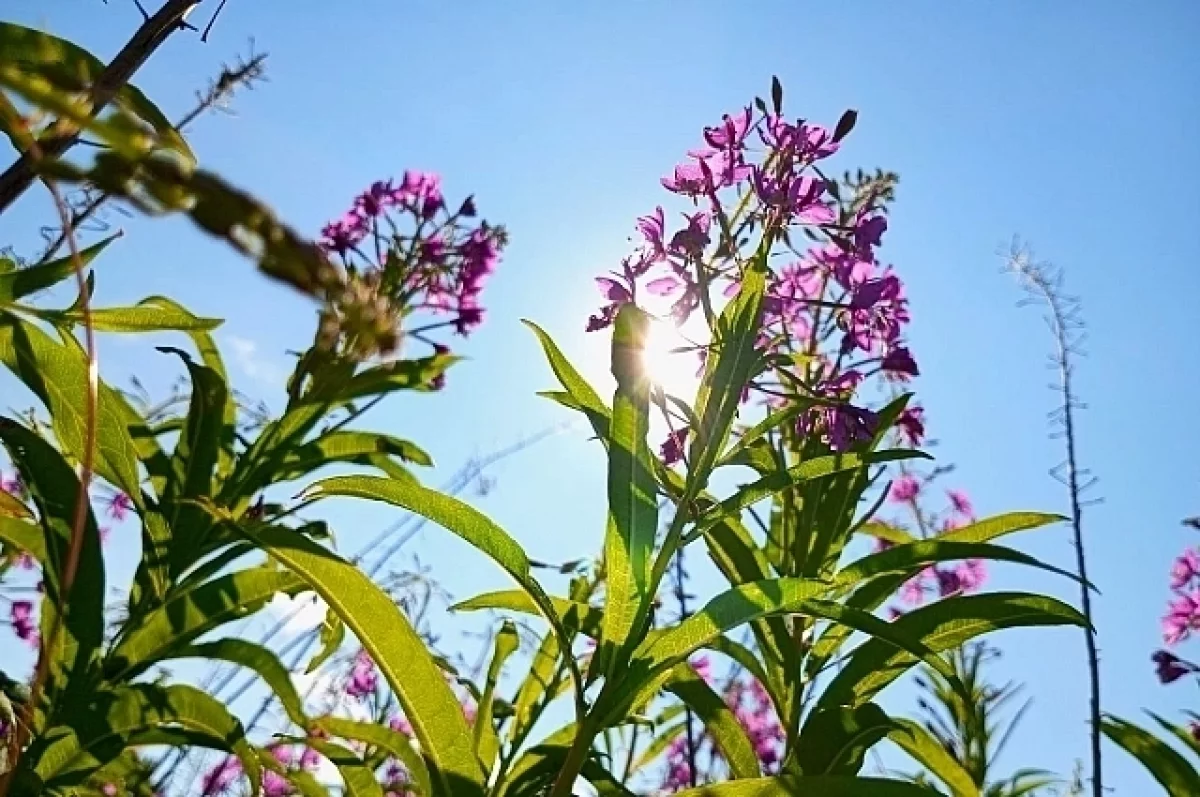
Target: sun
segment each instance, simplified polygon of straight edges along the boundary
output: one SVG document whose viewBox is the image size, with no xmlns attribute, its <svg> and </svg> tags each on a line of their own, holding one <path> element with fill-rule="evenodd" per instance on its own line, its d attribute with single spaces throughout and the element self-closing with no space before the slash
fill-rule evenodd
<svg viewBox="0 0 1200 797">
<path fill-rule="evenodd" d="M 651 322 L 643 354 L 643 364 L 650 379 L 668 394 L 690 402 L 699 383 L 697 347 L 704 344 L 686 328 L 679 330 L 671 323 L 657 320 Z M 702 324 L 697 332 L 706 332 Z"/>
</svg>

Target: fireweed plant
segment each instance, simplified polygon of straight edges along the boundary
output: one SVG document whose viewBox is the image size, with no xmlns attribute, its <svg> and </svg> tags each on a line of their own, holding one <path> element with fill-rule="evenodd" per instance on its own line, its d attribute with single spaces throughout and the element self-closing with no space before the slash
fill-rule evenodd
<svg viewBox="0 0 1200 797">
<path fill-rule="evenodd" d="M 918 783 L 860 776 L 865 752 L 888 737 L 939 778 L 940 746 L 929 734 L 891 719 L 873 698 L 922 662 L 967 700 L 971 693 L 941 655 L 992 629 L 1084 624 L 1079 612 L 1050 597 L 1021 593 L 947 594 L 889 620 L 877 615 L 897 589 L 934 567 L 990 559 L 1052 569 L 995 541 L 1059 518 L 1024 512 L 980 520 L 931 538 L 901 537 L 888 550 L 853 554 L 886 494 L 887 465 L 924 456 L 888 443 L 892 431 L 914 422 L 906 400 L 874 401 L 869 385 L 918 373 L 903 336 L 908 310 L 899 277 L 878 262 L 893 178 L 883 174 L 833 181 L 823 169 L 855 124 L 850 112 L 832 129 L 784 116 L 782 89 L 704 130 L 701 143 L 662 183 L 675 200 L 692 204 L 680 225 L 657 211 L 638 222 L 645 243 L 602 283 L 606 301 L 587 326 L 611 336 L 615 393 L 605 402 L 538 327 L 532 327 L 562 388 L 548 396 L 585 417 L 606 452 L 608 509 L 601 562 L 552 597 L 517 540 L 465 502 L 422 485 L 410 468 L 430 460 L 412 441 L 356 428 L 365 408 L 395 393 L 435 393 L 454 359 L 449 342 L 478 328 L 483 286 L 506 242 L 502 230 L 476 221 L 473 201 L 446 202 L 436 178 L 416 172 L 371 186 L 314 243 L 281 223 L 255 198 L 199 167 L 184 138 L 129 80 L 148 52 L 107 65 L 70 42 L 20 26 L 0 23 L 0 125 L 22 155 L 0 178 L 0 211 L 39 179 L 54 199 L 70 254 L 32 267 L 0 266 L 0 361 L 36 398 L 47 422 L 0 416 L 0 439 L 22 483 L 0 503 L 0 539 L 8 561 L 31 557 L 42 590 L 10 616 L 14 631 L 39 638 L 33 674 L 4 677 L 2 795 L 155 793 L 150 749 L 199 747 L 231 756 L 197 777 L 192 792 L 304 793 L 450 795 L 571 795 L 582 778 L 607 795 L 631 793 L 603 739 L 641 728 L 652 738 L 681 704 L 693 713 L 723 760 L 723 782 L 699 787 L 706 794 L 928 795 Z M 161 296 L 130 307 L 94 308 L 92 264 L 114 240 L 80 249 L 60 188 L 84 184 L 150 215 L 180 214 L 254 260 L 264 274 L 310 296 L 319 305 L 317 330 L 287 383 L 284 412 L 246 433 L 208 320 Z M 495 608 L 541 618 L 542 632 L 522 680 L 502 684 L 500 674 L 520 644 L 515 624 L 497 629 L 480 684 L 456 677 L 386 590 L 332 548 L 333 531 L 309 510 L 332 498 L 378 501 L 429 519 L 470 543 L 509 574 L 518 588 L 467 599 L 460 610 Z M 314 592 L 355 642 L 341 685 L 367 714 L 311 713 L 276 651 L 236 635 L 229 624 L 259 612 L 274 596 Z M 182 331 L 190 347 L 162 350 L 191 383 L 182 416 L 155 423 L 98 376 L 95 332 Z M 267 741 L 252 737 L 227 704 L 167 673 L 181 658 L 228 663 L 254 672 L 279 700 L 289 725 Z M 667 396 L 645 370 L 649 295 L 668 300 L 674 321 L 704 325 L 700 385 L 693 396 Z M 689 545 L 708 554 L 729 585 L 672 623 L 654 611 L 671 561 Z M 116 618 L 106 618 L 107 579 L 99 516 L 123 512 L 122 534 L 139 529 L 141 557 Z M 146 20 L 129 47 L 178 31 L 193 4 L 170 0 Z M 697 656 L 721 657 L 740 668 L 742 687 L 709 685 Z M 34 294 L 73 277 L 79 294 L 67 308 L 41 306 Z M 547 734 L 537 724 L 561 698 L 574 719 Z M 659 457 L 648 440 L 652 409 L 663 414 L 669 434 Z M 62 158 L 83 132 L 95 146 L 83 162 Z M 653 761 L 657 738 L 639 754 Z"/>
</svg>

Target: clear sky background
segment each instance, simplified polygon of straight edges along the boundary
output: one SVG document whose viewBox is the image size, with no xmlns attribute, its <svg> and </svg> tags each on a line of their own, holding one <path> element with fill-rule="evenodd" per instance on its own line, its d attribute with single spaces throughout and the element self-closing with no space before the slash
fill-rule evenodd
<svg viewBox="0 0 1200 797">
<path fill-rule="evenodd" d="M 1065 494 L 1046 472 L 1060 460 L 1059 444 L 1047 438 L 1049 340 L 1037 309 L 1015 307 L 1021 293 L 995 253 L 1017 233 L 1067 271 L 1070 290 L 1082 297 L 1091 334 L 1078 385 L 1089 406 L 1081 425 L 1082 457 L 1102 480 L 1087 518 L 1108 711 L 1139 721 L 1143 706 L 1177 719 L 1179 707 L 1197 707 L 1191 689 L 1158 686 L 1152 668 L 1171 560 L 1185 544 L 1200 542 L 1179 520 L 1200 512 L 1195 406 L 1200 393 L 1200 359 L 1196 352 L 1200 147 L 1200 2 L 1177 2 L 617 3 L 352 1 L 265 3 L 231 0 L 206 46 L 190 35 L 175 36 L 135 81 L 174 117 L 188 110 L 194 90 L 254 40 L 269 55 L 270 82 L 236 100 L 236 117 L 207 116 L 189 137 L 202 162 L 265 199 L 298 228 L 313 233 L 371 181 L 413 168 L 439 171 L 451 199 L 474 193 L 483 216 L 508 226 L 513 244 L 486 295 L 489 322 L 461 350 L 472 358 L 454 369 L 443 395 L 393 400 L 371 418 L 377 427 L 415 439 L 435 455 L 442 478 L 464 461 L 567 418 L 564 411 L 533 395 L 553 381 L 520 317 L 537 319 L 606 392 L 605 338 L 583 333 L 583 321 L 598 303 L 591 279 L 625 254 L 634 218 L 665 199 L 657 181 L 698 141 L 700 128 L 768 90 L 772 73 L 785 83 L 789 112 L 832 125 L 847 106 L 860 110 L 859 125 L 838 156 L 837 166 L 895 169 L 902 179 L 883 253 L 906 281 L 913 308 L 912 345 L 924 372 L 917 384 L 941 461 L 956 463 L 955 484 L 970 491 L 981 514 L 1017 509 L 1065 510 Z M 117 219 L 128 233 L 99 263 L 97 303 L 110 306 L 168 292 L 199 313 L 227 319 L 219 333 L 240 389 L 277 405 L 290 350 L 308 345 L 314 308 L 257 275 L 251 265 L 179 222 Z M 497 468 L 494 490 L 473 500 L 542 560 L 565 560 L 596 553 L 603 530 L 603 463 L 599 448 L 577 431 L 552 438 Z M 1003 763 L 1069 772 L 1085 751 L 1086 680 L 1079 632 L 1050 630 L 1000 634 L 1006 653 L 995 676 L 1023 681 L 1035 702 Z M 3 16 L 79 41 L 103 58 L 113 55 L 140 19 L 131 2 L 6 0 Z M 505 582 L 487 561 L 431 528 L 416 548 L 447 588 L 461 597 Z M 166 384 L 177 368 L 143 343 L 105 336 L 101 342 L 102 372 L 116 384 L 135 372 L 150 384 Z M 0 220 L 0 242 L 35 251 L 37 225 L 51 221 L 44 201 L 30 198 Z M 1154 794 L 1150 780 L 1123 753 L 1106 744 L 1108 780 L 1120 797 Z M 345 507 L 336 511 L 343 546 L 351 549 L 394 516 L 385 510 Z M 1024 549 L 1059 565 L 1072 561 L 1065 526 L 1024 538 Z M 1000 569 L 993 587 L 1045 590 L 1076 601 L 1068 582 Z M 3 381 L 5 409 L 24 400 Z M 911 696 L 899 687 L 887 702 L 899 709 Z M 0 660 L 15 643 L 0 638 Z"/>
</svg>

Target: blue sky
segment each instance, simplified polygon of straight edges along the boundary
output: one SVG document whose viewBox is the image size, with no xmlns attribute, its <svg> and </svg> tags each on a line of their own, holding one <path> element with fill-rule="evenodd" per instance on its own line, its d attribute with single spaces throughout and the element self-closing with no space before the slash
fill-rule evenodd
<svg viewBox="0 0 1200 797">
<path fill-rule="evenodd" d="M 564 412 L 532 394 L 553 384 L 522 318 L 537 319 L 606 391 L 605 340 L 583 334 L 583 321 L 597 303 L 591 277 L 615 265 L 627 249 L 634 218 L 664 200 L 658 181 L 719 115 L 767 92 L 772 73 L 781 76 L 790 112 L 832 124 L 847 106 L 861 113 L 837 165 L 896 170 L 902 179 L 883 253 L 907 282 L 914 318 L 911 339 L 924 373 L 917 386 L 942 461 L 956 463 L 955 483 L 970 491 L 980 512 L 1064 508 L 1064 495 L 1047 473 L 1061 455 L 1047 435 L 1049 339 L 1036 309 L 1015 307 L 1021 295 L 995 253 L 1017 233 L 1067 271 L 1070 290 L 1082 297 L 1091 334 L 1078 385 L 1090 407 L 1082 419 L 1082 456 L 1102 481 L 1088 519 L 1108 710 L 1136 720 L 1143 706 L 1172 716 L 1192 694 L 1158 686 L 1151 666 L 1171 558 L 1196 536 L 1178 521 L 1200 511 L 1200 474 L 1190 410 L 1200 392 L 1200 365 L 1194 342 L 1200 196 L 1191 185 L 1200 169 L 1200 5 L 1190 2 L 853 3 L 457 3 L 299 0 L 288 4 L 229 3 L 207 46 L 186 35 L 173 38 L 137 79 L 172 116 L 187 111 L 194 90 L 253 39 L 269 55 L 270 82 L 236 100 L 237 115 L 204 117 L 190 138 L 202 162 L 265 199 L 297 228 L 314 232 L 371 181 L 413 168 L 440 171 L 449 197 L 475 193 L 482 215 L 509 228 L 513 244 L 486 295 L 489 317 L 441 396 L 400 399 L 372 416 L 377 427 L 413 438 L 432 452 L 447 476 L 459 462 L 565 419 Z M 199 313 L 227 319 L 220 332 L 242 391 L 276 402 L 287 351 L 307 345 L 313 308 L 260 278 L 246 262 L 178 222 L 116 219 L 128 232 L 98 266 L 98 304 L 114 305 L 168 292 Z M 491 494 L 473 499 L 541 559 L 571 559 L 598 551 L 603 527 L 603 460 L 582 434 L 569 432 L 499 466 Z M 1080 634 L 1070 631 L 1009 632 L 997 676 L 1022 679 L 1035 703 L 1005 762 L 1068 772 L 1085 750 L 1085 685 Z M 138 20 L 131 2 L 15 0 L 9 14 L 112 56 Z M 482 558 L 429 529 L 418 550 L 449 589 L 461 596 L 504 582 Z M 102 338 L 102 370 L 115 383 L 135 372 L 161 385 L 174 371 L 148 344 Z M 0 221 L 0 242 L 35 249 L 37 225 L 49 221 L 44 202 L 30 198 Z M 1130 797 L 1151 793 L 1148 779 L 1121 752 L 1106 746 L 1109 786 Z M 383 510 L 337 510 L 343 544 L 351 548 L 392 517 Z M 1071 560 L 1065 527 L 1026 538 L 1026 550 L 1063 566 Z M 1076 596 L 1063 581 L 1003 570 L 993 585 Z"/>
</svg>

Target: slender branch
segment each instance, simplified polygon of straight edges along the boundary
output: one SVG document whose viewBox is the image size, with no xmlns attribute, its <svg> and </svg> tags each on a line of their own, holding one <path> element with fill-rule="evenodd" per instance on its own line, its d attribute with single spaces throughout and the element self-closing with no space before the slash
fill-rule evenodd
<svg viewBox="0 0 1200 797">
<path fill-rule="evenodd" d="M 167 0 L 159 10 L 144 22 L 96 80 L 89 93 L 92 117 L 98 115 L 172 33 L 180 28 L 186 15 L 203 0 Z M 37 149 L 30 147 L 0 176 L 0 214 L 7 210 L 30 186 L 36 178 L 36 164 L 39 159 L 60 157 L 77 142 L 81 131 L 76 125 L 65 119 L 58 119 L 37 143 Z"/>
<path fill-rule="evenodd" d="M 1061 271 L 1049 264 L 1035 262 L 1031 251 L 1015 242 L 1006 259 L 1008 269 L 1015 274 L 1032 297 L 1046 305 L 1049 311 L 1047 319 L 1054 337 L 1056 349 L 1052 360 L 1058 372 L 1058 384 L 1053 388 L 1061 394 L 1062 404 L 1052 415 L 1052 421 L 1060 425 L 1065 443 L 1065 461 L 1052 474 L 1066 485 L 1069 494 L 1072 537 L 1075 549 L 1077 574 L 1080 580 L 1081 609 L 1087 623 L 1085 634 L 1089 676 L 1090 749 L 1092 769 L 1092 797 L 1103 797 L 1099 658 L 1083 536 L 1083 508 L 1082 493 L 1094 483 L 1087 471 L 1079 466 L 1075 410 L 1083 408 L 1075 392 L 1073 358 L 1081 353 L 1083 323 L 1079 300 L 1063 292 Z"/>
</svg>

